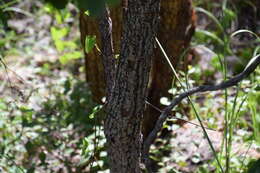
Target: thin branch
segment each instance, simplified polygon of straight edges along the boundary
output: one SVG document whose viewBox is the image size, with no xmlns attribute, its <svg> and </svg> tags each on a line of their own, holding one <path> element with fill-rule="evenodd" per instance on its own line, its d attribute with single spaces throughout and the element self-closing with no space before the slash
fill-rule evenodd
<svg viewBox="0 0 260 173">
<path fill-rule="evenodd" d="M 184 119 L 173 116 L 170 118 L 182 121 L 186 123 L 192 124 L 192 125 L 196 126 L 201 127 L 201 125 L 194 123 Z M 146 105 L 147 104 L 159 112 L 162 113 L 163 111 L 157 107 L 146 100 L 145 103 L 146 101 Z M 212 130 L 212 131 L 216 131 L 217 130 L 207 127 L 205 127 L 205 129 Z"/>
<path fill-rule="evenodd" d="M 260 55 L 258 55 L 253 58 L 252 59 L 241 73 L 228 80 L 216 85 L 202 85 L 186 91 L 178 95 L 171 103 L 171 104 L 164 109 L 163 110 L 154 128 L 146 139 L 143 144 L 143 158 L 145 162 L 146 168 L 151 171 L 150 166 L 149 153 L 150 147 L 155 140 L 159 131 L 163 128 L 163 124 L 170 115 L 171 110 L 183 100 L 183 99 L 196 93 L 211 91 L 222 90 L 232 86 L 236 85 L 245 78 L 249 76 L 252 72 L 254 72 L 257 67 L 260 63 Z"/>
</svg>

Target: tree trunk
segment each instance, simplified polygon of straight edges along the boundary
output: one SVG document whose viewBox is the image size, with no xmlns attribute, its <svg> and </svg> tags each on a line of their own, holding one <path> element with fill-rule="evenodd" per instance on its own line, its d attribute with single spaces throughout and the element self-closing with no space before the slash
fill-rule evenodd
<svg viewBox="0 0 260 173">
<path fill-rule="evenodd" d="M 181 54 L 188 46 L 195 27 L 195 19 L 191 2 L 191 0 L 165 0 L 161 2 L 160 21 L 160 26 L 158 29 L 158 37 L 165 49 L 173 65 L 178 68 L 181 66 L 179 58 Z M 171 87 L 172 81 L 172 72 L 158 47 L 155 51 L 155 56 L 153 56 L 152 71 L 150 75 L 148 101 L 159 108 L 163 108 L 159 101 L 162 96 L 169 96 L 168 91 Z M 99 52 L 95 49 L 87 55 L 85 52 L 85 59 L 86 77 L 91 89 L 95 101 L 101 104 L 101 98 L 105 96 L 105 85 L 101 60 L 99 57 Z M 80 28 L 83 47 L 85 47 L 85 39 L 86 35 L 97 35 L 97 43 L 100 47 L 100 35 L 98 31 L 98 25 L 96 21 L 81 13 L 80 18 Z M 111 10 L 111 16 L 113 23 L 113 35 L 114 41 L 113 46 L 115 50 L 115 54 L 119 54 L 119 48 L 121 35 L 122 21 L 122 9 L 117 7 Z M 145 138 L 154 126 L 160 113 L 151 107 L 147 107 L 145 111 L 142 130 Z"/>
<path fill-rule="evenodd" d="M 157 26 L 159 19 L 159 1 L 145 0 L 146 1 L 134 0 L 129 0 L 127 8 L 123 13 L 123 26 L 120 57 L 119 59 L 115 76 L 114 87 L 108 86 L 106 87 L 111 87 L 111 94 L 107 93 L 108 102 L 106 108 L 106 116 L 104 128 L 107 141 L 109 164 L 110 162 L 110 169 L 112 173 L 140 173 L 141 151 L 142 138 L 141 131 L 141 125 L 147 92 L 147 86 L 149 79 L 149 74 L 151 66 L 151 58 L 153 54 Z M 102 44 L 106 41 L 106 37 L 102 37 Z M 109 74 L 106 73 L 106 79 L 109 79 Z M 106 44 L 101 46 L 103 51 L 106 45 Z M 102 52 L 103 56 L 107 54 Z M 105 72 L 107 67 L 105 66 Z"/>
<path fill-rule="evenodd" d="M 105 95 L 105 85 L 104 72 L 103 68 L 102 61 L 100 58 L 100 53 L 97 49 L 93 49 L 92 51 L 88 53 L 84 50 L 85 58 L 85 62 L 86 80 L 88 83 L 90 87 L 92 94 L 93 100 L 98 103 L 102 103 L 101 100 Z M 99 27 L 96 19 L 88 16 L 84 14 L 84 11 L 80 11 L 80 24 L 81 42 L 84 49 L 85 47 L 85 39 L 87 35 L 95 35 L 96 37 L 97 45 L 100 49 L 101 43 L 99 29 Z M 113 8 L 110 15 L 113 22 L 113 28 L 112 32 L 113 40 L 113 46 L 115 54 L 119 54 L 120 40 L 121 36 L 122 20 L 122 9 L 120 8 Z"/>
<path fill-rule="evenodd" d="M 107 141 L 107 149 L 111 173 L 137 173 L 141 172 L 140 166 L 141 162 L 141 146 L 142 142 L 141 125 L 147 92 L 147 87 L 151 65 L 151 58 L 153 54 L 157 26 L 159 21 L 159 13 L 160 1 L 156 1 L 148 0 L 144 1 L 136 0 L 129 0 L 128 4 L 123 13 L 123 28 L 121 44 L 121 50 L 117 68 L 115 68 L 115 60 L 113 56 L 112 35 L 111 31 L 112 27 L 112 23 L 110 19 L 108 9 L 99 19 L 99 30 L 101 34 L 101 44 L 102 60 L 104 67 L 106 83 L 106 95 L 107 97 L 106 114 L 104 129 Z"/>
</svg>

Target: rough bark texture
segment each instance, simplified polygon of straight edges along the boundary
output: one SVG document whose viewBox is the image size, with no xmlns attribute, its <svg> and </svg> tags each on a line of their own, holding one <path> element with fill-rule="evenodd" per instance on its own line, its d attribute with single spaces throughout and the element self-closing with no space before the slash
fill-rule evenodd
<svg viewBox="0 0 260 173">
<path fill-rule="evenodd" d="M 170 58 L 173 65 L 178 68 L 181 66 L 179 56 L 188 46 L 195 27 L 195 21 L 192 7 L 191 0 L 163 0 L 161 3 L 160 22 L 158 30 L 158 38 L 166 50 L 168 55 Z M 159 102 L 160 98 L 164 96 L 169 96 L 168 91 L 172 83 L 172 72 L 159 49 L 155 49 L 155 56 L 153 56 L 152 70 L 150 76 L 148 101 L 157 107 L 164 108 Z M 88 54 L 85 54 L 86 60 L 86 77 L 92 91 L 94 100 L 100 103 L 101 98 L 105 95 L 105 85 L 101 60 L 98 51 L 95 50 Z M 111 10 L 111 16 L 113 23 L 113 34 L 115 55 L 119 53 L 119 49 L 122 25 L 122 9 L 117 7 Z M 98 25 L 96 21 L 87 17 L 86 15 L 81 15 L 80 20 L 80 26 L 82 42 L 84 47 L 84 43 L 86 35 L 97 35 L 98 43 L 100 48 L 100 36 L 98 30 Z M 147 106 L 144 116 L 143 125 L 143 132 L 145 138 L 152 129 L 159 115 L 157 111 Z"/>
<path fill-rule="evenodd" d="M 112 90 L 112 95 L 108 101 L 106 109 L 106 117 L 104 129 L 107 140 L 108 154 L 110 166 L 110 171 L 113 173 L 140 173 L 141 151 L 142 138 L 141 131 L 141 122 L 144 109 L 145 99 L 147 95 L 147 86 L 149 78 L 149 73 L 151 66 L 151 58 L 153 54 L 157 26 L 159 19 L 159 1 L 147 0 L 128 0 L 128 6 L 123 15 L 123 27 L 121 49 L 115 80 L 115 84 Z"/>
<path fill-rule="evenodd" d="M 102 15 L 100 16 L 99 21 L 99 31 L 101 35 L 101 54 L 102 60 L 105 76 L 106 92 L 106 96 L 108 99 L 109 101 L 111 94 L 114 83 L 114 81 L 116 66 L 116 60 L 114 54 L 113 44 L 112 31 L 112 21 L 110 17 L 110 12 L 108 8 L 105 8 L 105 9 Z"/>
<path fill-rule="evenodd" d="M 102 103 L 101 100 L 105 95 L 105 86 L 104 71 L 102 63 L 102 59 L 100 57 L 100 53 L 97 49 L 93 49 L 92 51 L 87 54 L 85 50 L 84 50 L 85 58 L 85 63 L 86 79 L 89 85 L 92 92 L 93 100 L 98 103 Z M 85 39 L 87 35 L 95 35 L 97 39 L 97 44 L 100 49 L 101 45 L 101 38 L 99 30 L 99 25 L 96 19 L 95 18 L 89 17 L 86 15 L 81 10 L 80 15 L 80 25 L 81 41 L 83 48 L 85 47 Z M 122 12 L 121 8 L 116 8 L 111 10 L 111 14 L 110 15 L 113 22 L 113 31 L 112 29 L 113 42 L 114 54 L 119 54 L 119 50 L 121 34 L 122 23 Z"/>
</svg>

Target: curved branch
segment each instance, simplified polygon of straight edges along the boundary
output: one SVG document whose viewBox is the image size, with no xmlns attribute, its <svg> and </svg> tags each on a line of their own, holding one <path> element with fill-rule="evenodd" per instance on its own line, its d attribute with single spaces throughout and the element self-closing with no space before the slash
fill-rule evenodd
<svg viewBox="0 0 260 173">
<path fill-rule="evenodd" d="M 254 72 L 257 67 L 260 63 L 260 55 L 258 55 L 253 58 L 252 59 L 241 73 L 228 80 L 216 85 L 202 85 L 186 91 L 180 94 L 174 99 L 173 100 L 170 105 L 165 108 L 162 112 L 154 128 L 146 139 L 143 144 L 143 158 L 145 162 L 146 167 L 149 169 L 150 165 L 149 160 L 149 152 L 151 144 L 153 143 L 157 136 L 158 132 L 162 129 L 163 125 L 163 124 L 170 115 L 171 110 L 185 98 L 192 95 L 196 93 L 210 91 L 222 90 L 232 86 L 236 85 L 245 78 L 249 76 L 252 72 Z"/>
</svg>

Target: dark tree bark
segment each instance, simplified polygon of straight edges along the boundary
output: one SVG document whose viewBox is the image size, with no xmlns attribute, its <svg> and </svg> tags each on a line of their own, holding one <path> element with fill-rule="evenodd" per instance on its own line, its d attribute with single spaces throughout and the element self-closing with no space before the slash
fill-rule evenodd
<svg viewBox="0 0 260 173">
<path fill-rule="evenodd" d="M 110 169 L 112 173 L 137 173 L 141 172 L 140 166 L 141 160 L 141 147 L 142 141 L 141 128 L 141 124 L 147 93 L 147 87 L 151 65 L 151 58 L 153 54 L 156 32 L 159 19 L 159 0 L 129 0 L 127 8 L 123 13 L 123 26 L 120 56 L 114 82 L 112 89 L 111 97 L 108 97 L 108 102 L 106 108 L 106 114 L 107 114 L 104 127 L 107 140 L 108 154 L 110 165 Z"/>
<path fill-rule="evenodd" d="M 259 33 L 260 31 L 260 26 L 259 22 L 260 16 L 260 1 L 258 0 L 250 0 L 246 1 L 240 0 L 236 0 L 233 2 L 237 5 L 238 11 L 238 29 L 247 29 L 256 33 Z M 252 39 L 249 34 L 241 34 L 240 38 L 243 39 Z"/>
<path fill-rule="evenodd" d="M 92 94 L 93 100 L 98 103 L 102 103 L 101 100 L 105 95 L 105 82 L 104 71 L 101 58 L 100 57 L 100 53 L 97 49 L 93 49 L 92 51 L 87 54 L 85 50 L 84 50 L 85 58 L 85 62 L 86 80 L 88 83 L 90 87 Z M 84 14 L 84 11 L 80 11 L 80 24 L 81 42 L 84 49 L 85 46 L 85 39 L 87 35 L 95 35 L 97 40 L 97 44 L 100 48 L 101 44 L 101 38 L 99 30 L 99 25 L 96 19 L 88 16 Z M 111 9 L 111 13 L 110 15 L 113 22 L 113 29 L 112 31 L 113 41 L 112 45 L 114 49 L 114 54 L 119 54 L 120 40 L 121 36 L 122 20 L 122 10 L 121 8 Z"/>
<path fill-rule="evenodd" d="M 181 54 L 188 46 L 195 27 L 195 20 L 191 0 L 165 0 L 161 2 L 160 23 L 158 30 L 158 37 L 167 51 L 167 53 L 173 65 L 178 68 L 181 66 L 179 58 Z M 172 72 L 162 54 L 160 50 L 157 48 L 153 57 L 152 70 L 151 70 L 148 95 L 148 101 L 154 105 L 162 109 L 163 107 L 160 103 L 160 98 L 164 96 L 169 96 L 168 91 L 172 83 Z M 99 52 L 95 49 L 87 55 L 85 52 L 86 62 L 86 77 L 91 89 L 95 101 L 101 104 L 101 98 L 105 96 L 105 86 L 103 68 L 101 60 L 99 57 Z M 122 8 L 116 8 L 111 9 L 111 18 L 113 22 L 113 31 L 112 29 L 114 54 L 119 54 L 122 23 Z M 97 35 L 97 44 L 101 46 L 100 38 L 100 34 L 98 31 L 98 25 L 96 21 L 81 13 L 80 18 L 80 28 L 83 47 L 85 44 L 85 39 L 86 35 Z M 152 129 L 159 116 L 159 112 L 148 106 L 145 111 L 142 130 L 145 138 Z"/>
</svg>

